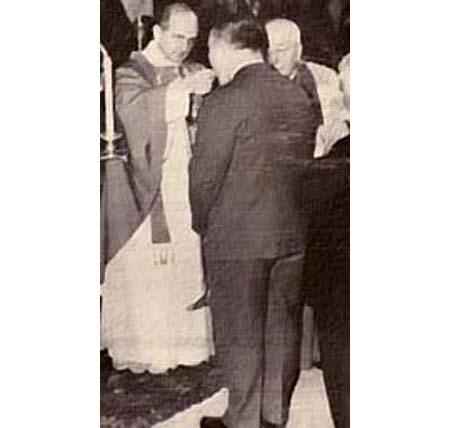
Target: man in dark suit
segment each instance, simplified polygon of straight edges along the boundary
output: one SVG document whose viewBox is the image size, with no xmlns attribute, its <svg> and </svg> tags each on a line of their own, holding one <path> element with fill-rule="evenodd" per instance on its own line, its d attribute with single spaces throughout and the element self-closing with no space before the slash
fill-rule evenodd
<svg viewBox="0 0 450 428">
<path fill-rule="evenodd" d="M 335 428 L 349 428 L 350 424 L 350 134 L 334 144 L 328 155 L 313 161 L 299 183 L 302 193 L 302 209 L 311 213 L 312 219 L 308 235 L 308 247 L 306 255 L 303 281 L 306 294 L 314 309 L 318 329 L 324 380 Z M 347 55 L 340 64 L 340 84 L 348 117 L 350 117 L 350 55 Z"/>
<path fill-rule="evenodd" d="M 300 214 L 300 196 L 298 187 L 303 164 L 313 158 L 315 133 L 321 120 L 305 91 L 270 68 L 263 59 L 268 44 L 265 30 L 251 18 L 238 18 L 213 26 L 209 39 L 209 59 L 222 85 L 207 98 L 199 112 L 197 137 L 190 166 L 190 196 L 194 228 L 202 237 L 217 353 L 229 394 L 229 405 L 223 421 L 212 418 L 202 420 L 201 427 L 255 428 L 285 426 L 288 418 L 290 399 L 299 376 L 302 294 L 300 286 L 305 245 L 305 235 L 308 219 Z"/>
</svg>

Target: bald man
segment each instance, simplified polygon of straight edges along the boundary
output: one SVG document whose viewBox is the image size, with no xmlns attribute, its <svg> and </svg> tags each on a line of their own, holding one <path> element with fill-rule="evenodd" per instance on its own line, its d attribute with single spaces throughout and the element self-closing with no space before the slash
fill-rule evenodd
<svg viewBox="0 0 450 428">
<path fill-rule="evenodd" d="M 269 63 L 281 73 L 303 88 L 317 104 L 321 111 L 324 123 L 319 127 L 316 138 L 315 157 L 320 157 L 328 153 L 334 143 L 349 134 L 349 130 L 345 122 L 347 118 L 343 102 L 343 97 L 339 87 L 339 78 L 336 72 L 330 68 L 313 62 L 306 62 L 301 59 L 302 51 L 301 31 L 295 22 L 285 19 L 274 19 L 265 24 L 269 40 Z"/>
</svg>

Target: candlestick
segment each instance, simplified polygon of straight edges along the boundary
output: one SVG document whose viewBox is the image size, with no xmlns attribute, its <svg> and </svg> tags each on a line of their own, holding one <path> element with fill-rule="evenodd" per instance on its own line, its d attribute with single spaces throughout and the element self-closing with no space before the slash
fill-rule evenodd
<svg viewBox="0 0 450 428">
<path fill-rule="evenodd" d="M 142 17 L 140 13 L 137 18 L 137 25 L 138 43 L 138 50 L 141 51 L 142 51 L 143 45 L 142 47 L 144 29 L 143 26 Z"/>
<path fill-rule="evenodd" d="M 110 56 L 104 52 L 103 65 L 105 79 L 104 82 L 105 90 L 104 88 L 105 100 L 105 118 L 106 128 L 105 132 L 108 137 L 112 137 L 114 134 L 114 110 L 113 87 L 112 62 Z"/>
<path fill-rule="evenodd" d="M 114 108 L 113 85 L 113 71 L 111 58 L 105 48 L 101 44 L 101 51 L 103 55 L 104 90 L 105 104 L 105 130 L 103 134 L 101 134 L 102 139 L 106 141 L 106 150 L 101 156 L 101 160 L 113 159 L 117 157 L 123 158 L 123 156 L 117 156 L 115 153 L 114 141 L 120 138 L 120 134 L 115 133 L 114 124 Z"/>
</svg>

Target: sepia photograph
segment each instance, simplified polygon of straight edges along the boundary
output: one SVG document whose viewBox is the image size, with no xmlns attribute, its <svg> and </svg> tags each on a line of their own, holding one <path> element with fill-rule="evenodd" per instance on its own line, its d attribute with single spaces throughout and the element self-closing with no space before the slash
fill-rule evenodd
<svg viewBox="0 0 450 428">
<path fill-rule="evenodd" d="M 349 428 L 350 422 L 350 0 L 100 0 L 100 158 L 101 272 L 100 279 L 101 349 L 100 354 L 101 428 Z"/>
<path fill-rule="evenodd" d="M 0 249 L 1 427 L 14 428 L 401 428 L 439 428 L 449 426 L 448 398 L 450 343 L 448 244 L 450 236 L 448 113 L 449 107 L 448 5 L 405 1 L 351 2 L 347 0 L 107 0 L 80 2 L 4 2 L 0 29 L 3 61 L 1 69 L 2 139 Z M 350 150 L 350 43 L 353 51 L 351 82 L 353 144 Z"/>
</svg>

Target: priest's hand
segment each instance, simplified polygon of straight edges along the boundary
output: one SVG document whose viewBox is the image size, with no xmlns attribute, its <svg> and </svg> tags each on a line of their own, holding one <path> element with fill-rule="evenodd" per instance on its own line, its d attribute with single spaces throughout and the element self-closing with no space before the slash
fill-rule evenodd
<svg viewBox="0 0 450 428">
<path fill-rule="evenodd" d="M 182 80 L 186 86 L 189 93 L 200 95 L 205 95 L 211 91 L 213 82 L 216 76 L 213 70 L 206 68 L 189 74 Z"/>
<path fill-rule="evenodd" d="M 152 248 L 154 263 L 157 266 L 164 266 L 176 263 L 175 262 L 175 256 L 173 246 L 169 243 L 160 243 L 158 244 L 153 244 Z"/>
</svg>

